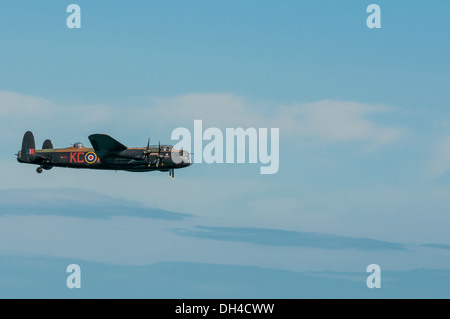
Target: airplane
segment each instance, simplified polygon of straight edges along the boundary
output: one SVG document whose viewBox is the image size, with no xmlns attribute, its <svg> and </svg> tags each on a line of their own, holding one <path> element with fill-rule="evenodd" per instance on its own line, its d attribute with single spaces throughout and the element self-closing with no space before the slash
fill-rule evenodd
<svg viewBox="0 0 450 319">
<path fill-rule="evenodd" d="M 35 172 L 40 174 L 45 170 L 49 170 L 55 167 L 77 168 L 81 169 L 120 170 L 135 172 L 160 171 L 169 172 L 169 177 L 174 178 L 174 170 L 192 165 L 189 152 L 184 150 L 176 150 L 170 145 L 150 145 L 150 138 L 146 147 L 136 148 L 129 148 L 108 135 L 104 134 L 93 134 L 88 137 L 93 147 L 94 148 L 86 148 L 82 143 L 78 142 L 69 147 L 65 148 L 54 149 L 51 140 L 45 140 L 41 149 L 36 150 L 34 137 L 32 131 L 28 131 L 24 134 L 21 150 L 16 154 L 18 162 L 23 163 L 39 165 Z"/>
</svg>

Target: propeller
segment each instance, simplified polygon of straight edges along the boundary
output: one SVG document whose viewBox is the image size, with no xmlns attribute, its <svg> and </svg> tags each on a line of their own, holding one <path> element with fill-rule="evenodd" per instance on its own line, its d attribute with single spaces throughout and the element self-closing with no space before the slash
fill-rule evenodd
<svg viewBox="0 0 450 319">
<path fill-rule="evenodd" d="M 149 137 L 148 142 L 146 148 L 143 153 L 143 157 L 149 167 L 151 164 L 151 160 L 150 156 L 151 152 L 150 145 L 150 139 Z M 156 167 L 158 167 L 161 162 L 163 157 L 165 156 L 161 155 L 161 145 L 159 141 L 158 148 L 158 153 L 156 157 L 157 157 L 155 161 Z"/>
<path fill-rule="evenodd" d="M 161 145 L 159 140 L 158 149 L 158 156 L 156 162 L 156 167 L 158 167 L 161 162 L 163 156 L 161 156 Z"/>
<path fill-rule="evenodd" d="M 149 137 L 148 142 L 146 148 L 144 152 L 144 156 L 143 154 L 145 160 L 146 160 L 148 166 L 150 166 L 150 139 Z"/>
</svg>

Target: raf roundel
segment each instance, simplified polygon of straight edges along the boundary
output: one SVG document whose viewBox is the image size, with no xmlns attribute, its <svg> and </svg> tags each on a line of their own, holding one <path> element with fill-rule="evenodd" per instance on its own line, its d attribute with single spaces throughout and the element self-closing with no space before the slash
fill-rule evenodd
<svg viewBox="0 0 450 319">
<path fill-rule="evenodd" d="M 97 160 L 97 155 L 95 153 L 91 152 L 90 152 L 85 155 L 85 159 L 86 163 L 91 164 L 95 163 Z"/>
</svg>

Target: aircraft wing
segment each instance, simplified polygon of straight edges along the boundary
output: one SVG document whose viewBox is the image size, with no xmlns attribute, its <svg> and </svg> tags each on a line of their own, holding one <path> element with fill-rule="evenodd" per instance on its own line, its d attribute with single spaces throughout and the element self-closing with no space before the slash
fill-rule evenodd
<svg viewBox="0 0 450 319">
<path fill-rule="evenodd" d="M 113 153 L 120 152 L 127 149 L 127 147 L 119 142 L 113 138 L 105 134 L 93 134 L 88 137 L 94 149 L 97 154 L 101 159 L 109 156 L 114 157 Z"/>
</svg>

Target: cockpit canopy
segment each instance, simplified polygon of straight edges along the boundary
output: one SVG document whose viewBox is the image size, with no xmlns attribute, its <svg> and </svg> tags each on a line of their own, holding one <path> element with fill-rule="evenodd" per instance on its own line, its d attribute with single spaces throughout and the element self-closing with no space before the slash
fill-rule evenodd
<svg viewBox="0 0 450 319">
<path fill-rule="evenodd" d="M 84 148 L 84 146 L 81 142 L 77 142 L 72 146 L 75 148 Z"/>
<path fill-rule="evenodd" d="M 161 152 L 170 152 L 172 150 L 173 146 L 169 145 L 161 145 Z M 150 145 L 150 149 L 153 151 L 158 152 L 159 148 L 159 145 Z"/>
</svg>

